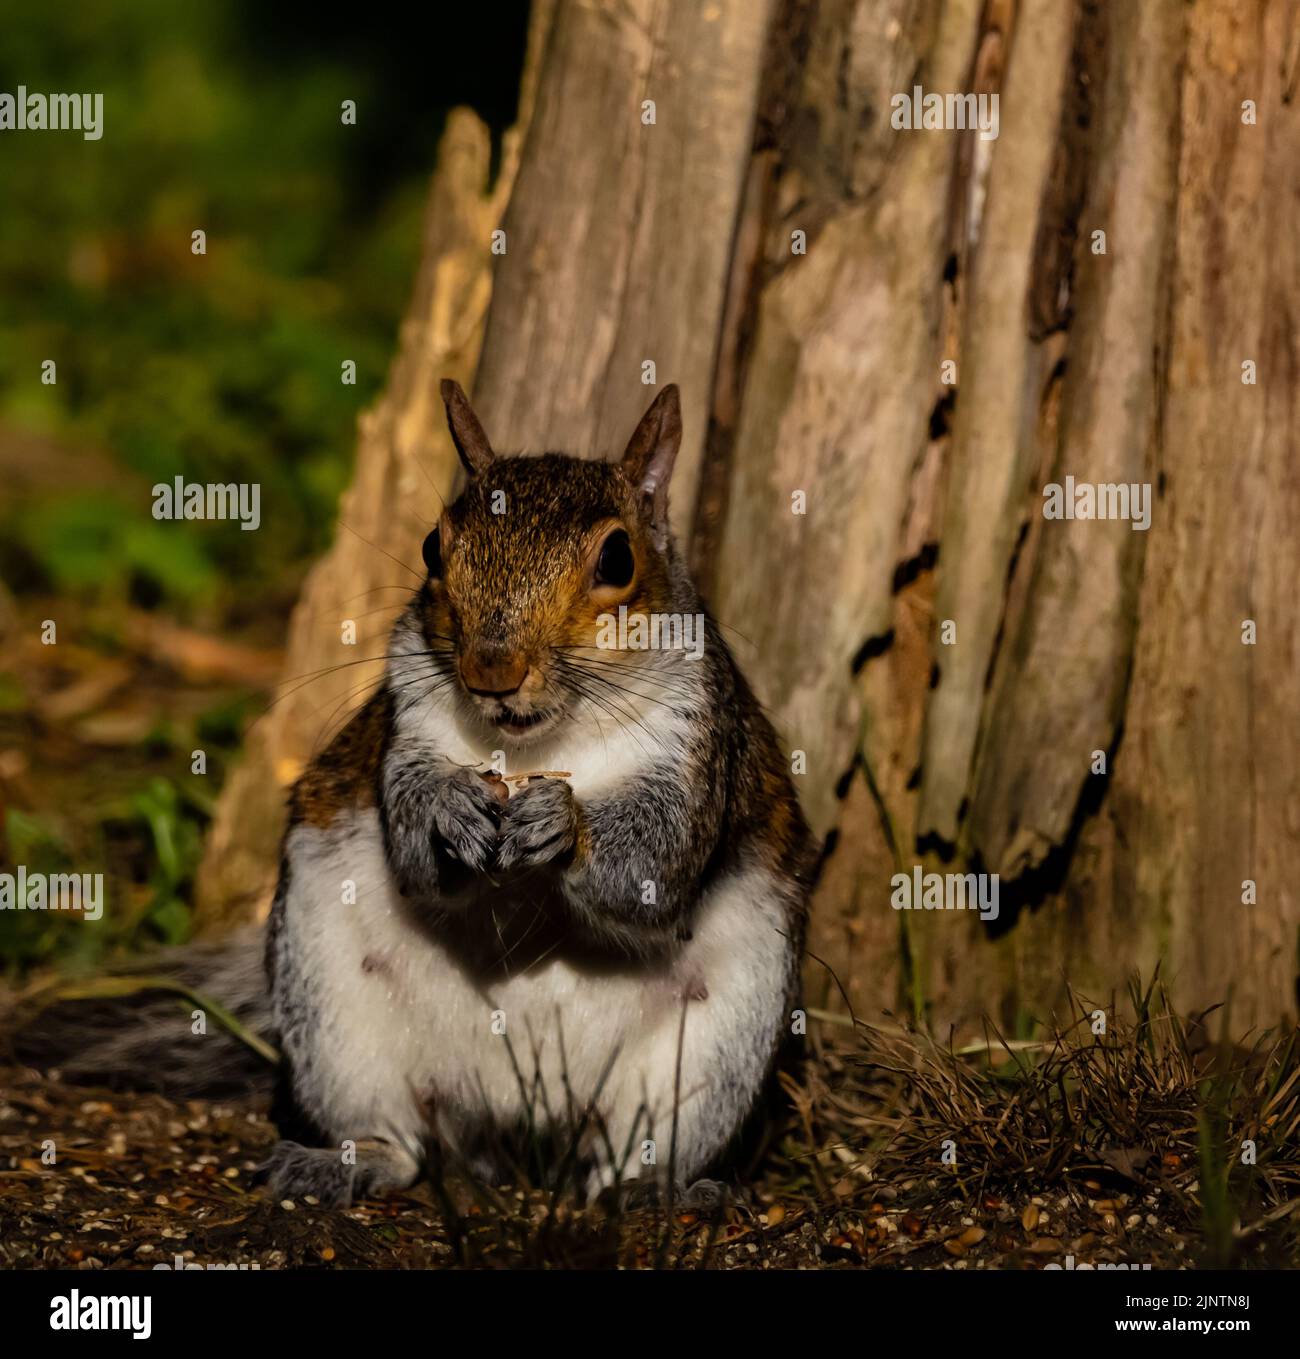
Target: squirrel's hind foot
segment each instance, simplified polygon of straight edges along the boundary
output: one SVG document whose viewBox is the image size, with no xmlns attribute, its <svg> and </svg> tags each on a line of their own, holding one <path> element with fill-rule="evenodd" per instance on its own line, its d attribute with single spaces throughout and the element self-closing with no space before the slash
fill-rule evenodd
<svg viewBox="0 0 1300 1359">
<path fill-rule="evenodd" d="M 419 1166 L 408 1153 L 390 1143 L 375 1138 L 356 1142 L 355 1148 L 310 1148 L 291 1141 L 278 1142 L 258 1172 L 271 1197 L 277 1200 L 293 1200 L 312 1195 L 323 1207 L 348 1208 L 355 1200 L 409 1187 L 418 1176 Z"/>
<path fill-rule="evenodd" d="M 657 1177 L 626 1179 L 616 1184 L 607 1184 L 591 1195 L 609 1211 L 629 1212 L 661 1206 L 666 1202 L 665 1186 Z M 707 1179 L 696 1179 L 693 1183 L 678 1190 L 674 1200 L 679 1209 L 692 1212 L 705 1219 L 719 1216 L 735 1199 L 732 1190 L 724 1182 Z"/>
</svg>

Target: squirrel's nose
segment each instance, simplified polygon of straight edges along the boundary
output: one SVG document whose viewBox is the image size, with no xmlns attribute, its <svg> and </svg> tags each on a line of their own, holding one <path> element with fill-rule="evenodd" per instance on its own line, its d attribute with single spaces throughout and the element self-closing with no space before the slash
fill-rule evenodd
<svg viewBox="0 0 1300 1359">
<path fill-rule="evenodd" d="M 501 698 L 514 693 L 521 687 L 528 670 L 527 660 L 523 655 L 492 646 L 479 646 L 467 652 L 460 660 L 461 674 L 467 689 L 476 695 Z"/>
</svg>

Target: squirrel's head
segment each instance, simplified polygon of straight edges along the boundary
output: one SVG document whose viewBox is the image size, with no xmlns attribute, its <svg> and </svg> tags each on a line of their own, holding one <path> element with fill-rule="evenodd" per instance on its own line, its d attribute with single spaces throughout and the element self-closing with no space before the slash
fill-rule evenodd
<svg viewBox="0 0 1300 1359">
<path fill-rule="evenodd" d="M 441 389 L 455 446 L 469 476 L 464 490 L 425 539 L 423 554 L 429 580 L 421 596 L 424 632 L 431 650 L 447 650 L 454 681 L 477 714 L 515 744 L 538 739 L 584 704 L 613 718 L 630 702 L 619 671 L 648 662 L 645 654 L 599 648 L 602 630 L 623 605 L 630 614 L 671 610 L 673 593 L 667 490 L 682 433 L 677 386 L 667 386 L 648 408 L 617 464 L 550 453 L 538 456 L 497 457 L 459 384 L 444 380 Z"/>
</svg>

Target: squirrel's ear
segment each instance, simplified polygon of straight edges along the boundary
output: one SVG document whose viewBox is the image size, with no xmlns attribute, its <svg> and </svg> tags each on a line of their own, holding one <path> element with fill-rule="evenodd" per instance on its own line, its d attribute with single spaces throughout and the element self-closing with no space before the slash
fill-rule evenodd
<svg viewBox="0 0 1300 1359">
<path fill-rule="evenodd" d="M 669 482 L 681 440 L 682 430 L 679 392 L 676 384 L 669 384 L 649 407 L 630 439 L 620 464 L 623 474 L 651 504 L 652 523 L 660 546 L 667 540 L 667 494 Z"/>
<path fill-rule="evenodd" d="M 495 456 L 486 435 L 461 386 L 455 380 L 443 379 L 440 385 L 440 392 L 446 409 L 451 436 L 461 460 L 470 476 L 480 475 L 493 463 Z"/>
</svg>

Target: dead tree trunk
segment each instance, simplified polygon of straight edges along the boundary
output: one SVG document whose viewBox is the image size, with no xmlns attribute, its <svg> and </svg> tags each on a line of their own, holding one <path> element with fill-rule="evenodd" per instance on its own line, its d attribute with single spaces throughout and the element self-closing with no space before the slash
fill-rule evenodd
<svg viewBox="0 0 1300 1359">
<path fill-rule="evenodd" d="M 618 4 L 561 3 L 540 76 L 536 112 L 504 226 L 508 251 L 499 261 L 474 400 L 498 449 L 551 448 L 600 457 L 619 452 L 658 384 L 676 381 L 683 394 L 683 442 L 674 476 L 673 523 L 683 533 L 691 523 L 705 441 L 713 361 L 722 319 L 734 229 L 747 170 L 771 0 L 708 5 L 628 0 Z"/>
<path fill-rule="evenodd" d="M 477 370 L 476 399 L 499 446 L 608 454 L 627 434 L 652 382 L 680 382 L 688 419 L 675 518 L 709 599 L 790 749 L 808 814 L 827 842 L 811 937 L 813 998 L 870 1013 L 897 1006 L 934 1023 L 970 1023 L 985 1010 L 1014 1025 L 1066 1003 L 1066 979 L 1103 1003 L 1133 969 L 1161 967 L 1187 1009 L 1232 997 L 1234 1025 L 1272 1022 L 1296 1006 L 1300 791 L 1292 738 L 1300 712 L 1300 637 L 1290 596 L 1299 563 L 1296 364 L 1300 247 L 1291 221 L 1300 173 L 1299 28 L 1288 0 L 1018 3 L 1014 0 L 720 0 L 714 4 L 558 0 L 510 203 L 482 197 L 479 153 L 449 136 L 416 305 L 387 402 L 367 426 L 344 519 L 366 535 L 419 486 L 406 449 L 421 448 L 444 495 L 453 471 L 431 396 L 435 378 Z M 263 733 L 225 799 L 211 858 L 270 877 L 269 811 L 304 751 L 302 712 Z M 344 535 L 311 582 L 291 635 L 291 673 L 338 658 L 307 619 L 350 617 L 340 597 L 392 577 Z M 890 876 L 913 868 L 998 874 L 1001 914 L 989 928 L 968 912 L 893 911 Z M 896 129 L 890 103 L 913 89 L 999 97 L 999 132 Z M 1076 483 L 1150 488 L 1149 523 L 1045 517 L 1043 490 Z M 490 277 L 489 229 L 501 224 L 507 249 Z M 390 551 L 416 561 L 415 528 Z"/>
</svg>

